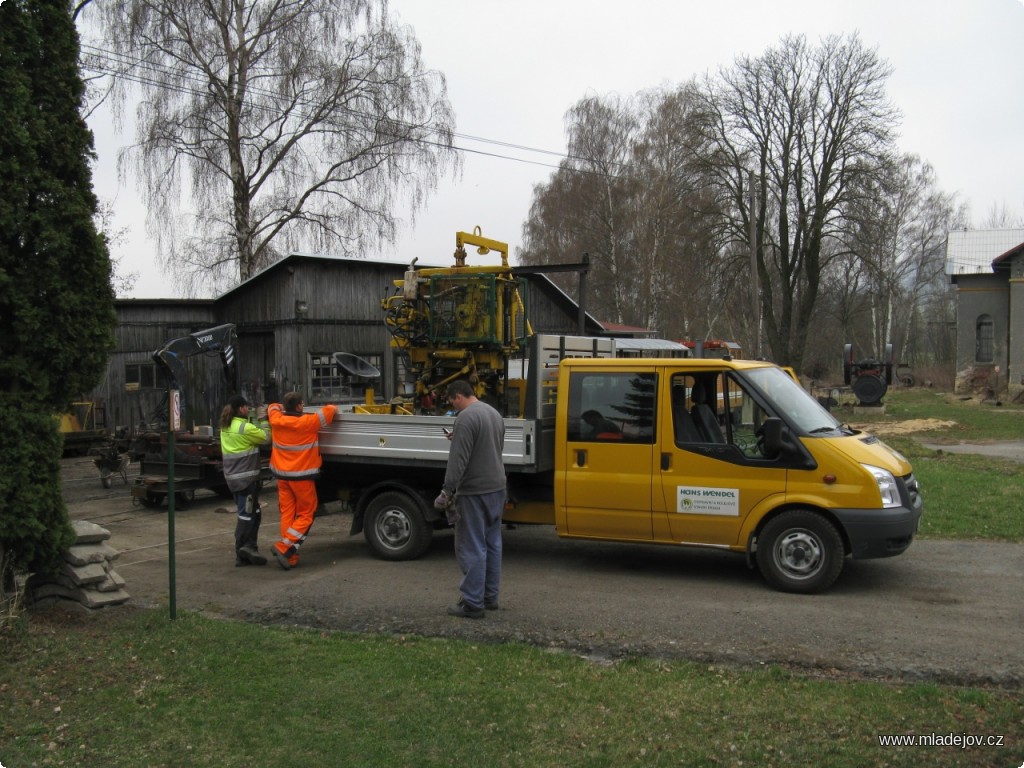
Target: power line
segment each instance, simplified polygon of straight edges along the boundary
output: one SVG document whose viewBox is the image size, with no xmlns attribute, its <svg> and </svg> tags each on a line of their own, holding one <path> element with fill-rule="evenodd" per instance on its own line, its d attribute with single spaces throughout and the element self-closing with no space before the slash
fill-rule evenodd
<svg viewBox="0 0 1024 768">
<path fill-rule="evenodd" d="M 164 65 L 84 43 L 80 47 L 90 58 L 83 62 L 83 68 L 99 75 L 122 79 L 143 86 L 168 90 L 185 95 L 200 96 L 206 93 L 210 84 L 193 71 L 174 71 Z M 555 151 L 453 131 L 451 136 L 467 141 L 507 148 L 535 154 L 560 158 L 564 161 L 588 162 L 587 158 L 578 157 Z M 450 148 L 456 151 L 560 170 L 564 164 L 556 164 L 453 144 Z M 448 149 L 449 145 L 423 137 L 410 137 L 410 141 Z M 604 176 L 615 176 L 597 170 L 569 167 L 564 170 Z M 338 109 L 361 118 L 374 118 L 370 113 L 351 108 Z M 263 89 L 251 88 L 251 92 L 269 99 L 277 98 L 275 94 Z M 170 83 L 164 78 L 168 75 L 185 82 L 179 85 Z M 412 129 L 420 127 L 397 120 L 396 124 Z M 441 133 L 436 127 L 422 126 L 429 133 Z M 268 107 L 276 110 L 284 117 L 288 116 L 282 108 Z M 627 168 L 625 163 L 615 163 Z"/>
</svg>

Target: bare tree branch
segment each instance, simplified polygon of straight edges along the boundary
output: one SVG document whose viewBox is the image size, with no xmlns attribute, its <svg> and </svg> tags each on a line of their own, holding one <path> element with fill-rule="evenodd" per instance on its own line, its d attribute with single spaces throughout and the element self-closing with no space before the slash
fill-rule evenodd
<svg viewBox="0 0 1024 768">
<path fill-rule="evenodd" d="M 441 177 L 459 166 L 452 144 L 454 120 L 442 74 L 425 70 L 411 29 L 391 25 L 385 0 L 110 0 L 101 5 L 107 48 L 135 69 L 133 76 L 118 79 L 119 88 L 140 90 L 144 98 L 137 107 L 138 142 L 122 158 L 137 169 L 148 204 L 148 228 L 157 240 L 162 260 L 172 266 L 182 264 L 225 287 L 246 279 L 291 249 L 339 249 L 348 255 L 395 236 L 399 202 L 411 218 Z"/>
<path fill-rule="evenodd" d="M 891 69 L 855 36 L 844 38 L 831 36 L 812 48 L 803 37 L 789 37 L 757 58 L 744 57 L 706 82 L 706 110 L 717 118 L 709 123 L 707 164 L 710 179 L 732 211 L 730 229 L 737 243 L 749 247 L 749 216 L 755 217 L 755 248 L 762 295 L 761 308 L 774 360 L 800 366 L 819 294 L 822 271 L 837 249 L 834 240 L 841 234 L 855 195 L 864 187 L 860 180 L 874 175 L 890 148 L 899 114 L 885 96 L 884 85 Z M 755 211 L 750 210 L 743 179 L 753 170 L 761 183 Z"/>
</svg>

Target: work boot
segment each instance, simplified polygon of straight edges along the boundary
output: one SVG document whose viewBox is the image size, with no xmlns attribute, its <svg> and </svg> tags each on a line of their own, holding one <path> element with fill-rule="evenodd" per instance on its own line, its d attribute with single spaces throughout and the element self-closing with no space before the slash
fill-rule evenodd
<svg viewBox="0 0 1024 768">
<path fill-rule="evenodd" d="M 291 570 L 293 566 L 288 557 L 283 553 L 282 553 L 275 547 L 272 552 L 280 567 L 284 570 Z"/>
<path fill-rule="evenodd" d="M 463 618 L 479 619 L 484 617 L 486 611 L 482 608 L 474 608 L 470 606 L 461 599 L 456 603 L 447 609 L 447 615 Z"/>
<path fill-rule="evenodd" d="M 262 555 L 258 551 L 255 547 L 247 545 L 239 548 L 238 553 L 241 559 L 245 559 L 249 564 L 256 565 L 264 565 L 267 563 L 267 559 Z"/>
</svg>

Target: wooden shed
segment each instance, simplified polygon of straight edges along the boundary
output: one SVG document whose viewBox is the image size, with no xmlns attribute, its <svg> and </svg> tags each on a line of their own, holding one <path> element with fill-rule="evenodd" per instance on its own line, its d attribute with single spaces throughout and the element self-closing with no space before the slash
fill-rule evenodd
<svg viewBox="0 0 1024 768">
<path fill-rule="evenodd" d="M 166 384 L 151 355 L 168 341 L 216 325 L 232 322 L 237 327 L 237 389 L 254 404 L 278 401 L 289 390 L 302 391 L 308 404 L 362 402 L 367 387 L 372 386 L 378 400 L 388 400 L 397 394 L 401 371 L 384 324 L 381 300 L 394 290 L 394 281 L 402 278 L 407 267 L 401 263 L 293 253 L 214 300 L 161 300 L 125 299 L 115 302 L 119 320 L 115 349 L 101 385 L 89 396 L 104 405 L 108 430 L 123 426 L 133 431 L 141 425 L 166 419 Z M 185 428 L 216 424 L 219 414 L 236 383 L 224 382 L 218 357 L 189 360 L 183 418 Z M 580 333 L 578 305 L 544 275 L 523 275 L 525 311 L 535 333 Z M 379 379 L 356 375 L 335 363 L 334 352 L 346 352 L 357 356 L 381 373 Z M 585 314 L 583 333 L 603 336 L 601 324 Z"/>
</svg>

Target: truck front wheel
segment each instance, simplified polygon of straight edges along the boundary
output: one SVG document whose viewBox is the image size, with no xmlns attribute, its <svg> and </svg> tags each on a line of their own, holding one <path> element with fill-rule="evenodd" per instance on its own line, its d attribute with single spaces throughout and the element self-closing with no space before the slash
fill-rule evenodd
<svg viewBox="0 0 1024 768">
<path fill-rule="evenodd" d="M 791 510 L 780 514 L 766 524 L 758 539 L 756 559 L 760 571 L 768 583 L 781 591 L 806 594 L 822 592 L 832 585 L 842 570 L 845 554 L 842 538 L 834 526 L 822 516 L 808 510 Z"/>
<path fill-rule="evenodd" d="M 397 491 L 386 491 L 374 497 L 366 507 L 364 525 L 365 536 L 370 547 L 377 556 L 385 560 L 395 561 L 416 559 L 425 551 L 432 540 L 433 528 L 428 525 L 419 504 L 407 494 Z"/>
</svg>

